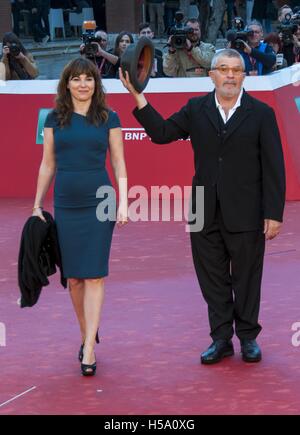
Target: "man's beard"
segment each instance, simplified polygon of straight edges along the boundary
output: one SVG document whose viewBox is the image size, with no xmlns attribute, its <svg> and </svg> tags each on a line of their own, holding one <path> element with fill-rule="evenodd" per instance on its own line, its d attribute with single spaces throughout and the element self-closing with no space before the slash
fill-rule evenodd
<svg viewBox="0 0 300 435">
<path fill-rule="evenodd" d="M 241 89 L 235 86 L 235 87 L 230 88 L 230 89 L 222 87 L 220 90 L 221 95 L 225 97 L 231 97 L 239 95 Z"/>
</svg>

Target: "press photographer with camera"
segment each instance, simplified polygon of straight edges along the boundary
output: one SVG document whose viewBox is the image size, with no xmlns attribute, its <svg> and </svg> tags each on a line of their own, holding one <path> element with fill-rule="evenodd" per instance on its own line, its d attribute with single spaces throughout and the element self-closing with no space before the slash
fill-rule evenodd
<svg viewBox="0 0 300 435">
<path fill-rule="evenodd" d="M 163 70 L 163 56 L 162 51 L 156 48 L 155 47 L 153 67 L 151 74 L 151 78 L 158 78 L 163 77 L 165 76 Z M 146 37 L 152 40 L 154 37 L 154 33 L 149 23 L 147 22 L 142 22 L 144 23 L 140 23 L 139 28 L 138 38 L 145 37 Z"/>
<path fill-rule="evenodd" d="M 118 61 L 116 65 L 112 65 L 111 70 L 112 78 L 119 78 L 119 69 L 121 62 L 121 58 L 124 53 L 129 45 L 134 43 L 134 38 L 132 34 L 130 32 L 126 31 L 121 31 L 117 36 L 115 40 L 114 48 L 111 53 L 118 57 Z"/>
<path fill-rule="evenodd" d="M 2 71 L 2 77 L 0 77 L 3 80 L 28 80 L 36 78 L 38 75 L 38 70 L 32 55 L 27 51 L 17 36 L 12 32 L 8 32 L 4 34 L 3 41 L 3 53 L 2 58 L 0 64 L 0 71 Z"/>
<path fill-rule="evenodd" d="M 227 32 L 227 39 L 229 42 L 229 48 L 236 49 L 243 57 L 245 64 L 245 71 L 247 75 L 254 76 L 259 75 L 259 76 L 268 74 L 272 72 L 274 67 L 276 64 L 276 55 L 272 47 L 266 43 L 262 42 L 263 38 L 263 30 L 262 25 L 254 19 L 245 29 L 243 20 L 237 16 L 234 20 L 233 28 Z"/>
<path fill-rule="evenodd" d="M 32 31 L 34 40 L 37 43 L 41 43 L 46 44 L 50 38 L 50 33 L 49 16 L 51 5 L 51 0 L 28 0 L 31 5 L 31 14 L 30 18 Z"/>
<path fill-rule="evenodd" d="M 114 67 L 119 61 L 119 57 L 107 51 L 108 43 L 108 36 L 106 32 L 102 30 L 95 31 L 96 26 L 95 22 L 85 22 L 83 26 L 84 30 L 83 37 L 83 43 L 80 47 L 80 53 L 85 57 L 93 62 L 97 67 L 99 71 L 101 78 L 114 78 L 115 74 L 112 68 L 112 64 Z"/>
<path fill-rule="evenodd" d="M 265 38 L 264 37 L 264 42 L 271 46 L 273 49 L 276 55 L 276 63 L 273 67 L 273 70 L 279 70 L 287 67 L 287 62 L 282 52 L 283 45 L 278 33 L 274 32 L 270 32 L 272 33 L 267 34 Z"/>
<path fill-rule="evenodd" d="M 176 24 L 170 31 L 171 35 L 167 41 L 168 51 L 163 56 L 163 69 L 165 74 L 170 77 L 199 77 L 207 76 L 211 65 L 211 61 L 215 53 L 215 47 L 211 44 L 205 43 L 201 41 L 201 33 L 200 24 L 197 19 L 188 19 L 184 26 L 183 21 L 183 15 L 180 11 L 175 14 Z"/>
<path fill-rule="evenodd" d="M 298 6 L 295 8 L 294 13 L 290 5 L 283 5 L 278 11 L 278 18 L 279 24 L 278 29 L 278 33 L 283 45 L 283 54 L 287 62 L 288 66 L 290 66 L 297 62 L 299 48 L 298 43 L 298 39 L 297 34 L 300 23 L 300 14 Z"/>
<path fill-rule="evenodd" d="M 295 59 L 295 63 L 299 63 L 300 61 L 300 25 L 297 26 L 297 30 L 296 33 L 292 36 L 294 36 L 294 49 Z"/>
</svg>

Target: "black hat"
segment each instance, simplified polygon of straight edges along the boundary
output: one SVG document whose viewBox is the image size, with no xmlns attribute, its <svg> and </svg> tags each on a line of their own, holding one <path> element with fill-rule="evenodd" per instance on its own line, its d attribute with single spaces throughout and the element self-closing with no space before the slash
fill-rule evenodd
<svg viewBox="0 0 300 435">
<path fill-rule="evenodd" d="M 121 66 L 123 74 L 125 75 L 125 71 L 128 71 L 129 77 L 132 84 L 137 92 L 141 93 L 146 87 L 150 77 L 153 66 L 154 56 L 154 46 L 152 42 L 149 38 L 145 37 L 141 37 L 136 43 L 129 45 L 124 53 L 121 58 Z"/>
</svg>

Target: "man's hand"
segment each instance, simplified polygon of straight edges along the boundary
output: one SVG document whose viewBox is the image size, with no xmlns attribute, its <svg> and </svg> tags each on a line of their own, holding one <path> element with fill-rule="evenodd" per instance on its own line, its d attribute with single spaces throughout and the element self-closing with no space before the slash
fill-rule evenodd
<svg viewBox="0 0 300 435">
<path fill-rule="evenodd" d="M 173 35 L 171 35 L 168 40 L 167 43 L 168 49 L 170 54 L 171 53 L 175 53 L 176 51 L 176 49 L 174 47 L 173 48 L 171 43 Z"/>
<path fill-rule="evenodd" d="M 130 80 L 128 71 L 125 71 L 125 77 L 124 75 L 121 66 L 119 69 L 119 77 L 124 87 L 134 96 L 139 94 L 135 89 L 132 84 Z"/>
<path fill-rule="evenodd" d="M 187 37 L 186 42 L 186 48 L 189 52 L 192 48 L 192 43 Z"/>
<path fill-rule="evenodd" d="M 125 71 L 125 77 L 124 75 L 121 66 L 119 69 L 119 77 L 123 85 L 133 96 L 136 102 L 138 109 L 142 109 L 143 108 L 148 104 L 146 99 L 143 93 L 138 93 L 132 84 L 130 80 L 128 71 Z"/>
<path fill-rule="evenodd" d="M 270 240 L 276 237 L 280 232 L 281 227 L 282 223 L 274 220 L 269 219 L 265 219 L 264 222 L 264 232 L 266 240 Z"/>
<path fill-rule="evenodd" d="M 101 56 L 103 51 L 102 50 L 99 43 L 95 42 L 92 42 L 92 44 L 97 46 L 97 52 L 94 54 L 99 57 Z"/>
<path fill-rule="evenodd" d="M 252 49 L 245 41 L 241 40 L 238 41 L 241 41 L 243 43 L 244 47 L 243 49 L 245 53 L 248 53 L 246 54 L 251 55 Z"/>
</svg>

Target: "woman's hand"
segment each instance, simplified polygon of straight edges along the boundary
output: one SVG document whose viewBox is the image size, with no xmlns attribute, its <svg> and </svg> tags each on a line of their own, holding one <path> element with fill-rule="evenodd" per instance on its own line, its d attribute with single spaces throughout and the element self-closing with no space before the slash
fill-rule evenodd
<svg viewBox="0 0 300 435">
<path fill-rule="evenodd" d="M 45 217 L 44 217 L 42 212 L 42 208 L 38 207 L 40 208 L 37 208 L 33 209 L 32 216 L 34 216 L 39 217 L 42 221 L 46 223 L 46 221 Z"/>
<path fill-rule="evenodd" d="M 25 59 L 27 57 L 21 52 L 16 56 L 15 57 L 16 59 L 21 60 Z"/>
<path fill-rule="evenodd" d="M 10 52 L 10 50 L 8 46 L 4 46 L 3 49 L 3 56 L 6 57 Z"/>
<path fill-rule="evenodd" d="M 128 223 L 128 209 L 127 205 L 120 204 L 118 208 L 117 217 L 117 224 L 119 227 L 123 226 Z"/>
</svg>

